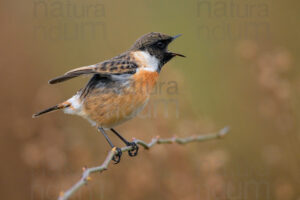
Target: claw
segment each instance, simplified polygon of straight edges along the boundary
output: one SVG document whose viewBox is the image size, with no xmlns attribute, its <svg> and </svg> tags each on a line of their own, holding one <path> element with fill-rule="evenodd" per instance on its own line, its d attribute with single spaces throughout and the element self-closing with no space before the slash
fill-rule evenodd
<svg viewBox="0 0 300 200">
<path fill-rule="evenodd" d="M 116 147 L 115 148 L 116 153 L 117 152 L 113 157 L 112 159 L 115 163 L 113 164 L 118 164 L 120 162 L 122 154 L 122 150 L 120 148 Z"/>
<path fill-rule="evenodd" d="M 138 153 L 139 148 L 137 144 L 135 142 L 131 142 L 127 145 L 132 147 L 132 149 L 128 151 L 129 156 L 133 157 L 137 155 Z"/>
</svg>

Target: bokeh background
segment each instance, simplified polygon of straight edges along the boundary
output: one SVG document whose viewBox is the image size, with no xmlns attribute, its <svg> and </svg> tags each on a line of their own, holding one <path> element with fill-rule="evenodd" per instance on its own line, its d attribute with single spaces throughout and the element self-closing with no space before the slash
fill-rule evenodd
<svg viewBox="0 0 300 200">
<path fill-rule="evenodd" d="M 156 136 L 169 137 L 176 135 L 181 137 L 217 131 L 227 125 L 231 127 L 230 134 L 223 139 L 186 145 L 157 145 L 149 151 L 141 150 L 137 157 L 129 158 L 125 153 L 120 164 L 110 166 L 105 173 L 92 175 L 93 180 L 71 199 L 156 199 L 211 200 L 220 199 L 300 200 L 300 145 L 299 119 L 300 115 L 299 98 L 300 91 L 299 62 L 299 31 L 300 3 L 296 1 L 250 0 L 191 0 L 187 1 L 155 0 L 151 1 L 139 0 L 129 1 L 103 0 L 31 0 L 27 1 L 2 1 L 0 8 L 0 68 L 1 107 L 0 120 L 1 127 L 0 136 L 0 199 L 18 199 L 41 200 L 56 199 L 59 192 L 68 188 L 80 178 L 82 167 L 100 165 L 110 148 L 101 134 L 85 120 L 58 112 L 36 119 L 30 118 L 33 113 L 67 99 L 86 83 L 89 78 L 79 78 L 57 85 L 47 85 L 48 80 L 73 68 L 96 63 L 114 56 L 128 49 L 138 37 L 148 32 L 156 31 L 174 35 L 180 33 L 184 35 L 171 45 L 169 49 L 185 54 L 187 58 L 176 58 L 166 65 L 161 73 L 159 85 L 153 93 L 151 102 L 144 112 L 135 119 L 117 128 L 127 138 L 135 137 L 147 141 Z M 122 145 L 116 138 L 112 136 L 116 144 Z"/>
</svg>

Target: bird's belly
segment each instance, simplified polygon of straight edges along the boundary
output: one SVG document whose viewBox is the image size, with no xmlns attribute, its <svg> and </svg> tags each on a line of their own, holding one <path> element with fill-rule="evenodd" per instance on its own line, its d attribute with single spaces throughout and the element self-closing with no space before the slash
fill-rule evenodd
<svg viewBox="0 0 300 200">
<path fill-rule="evenodd" d="M 133 79 L 125 81 L 111 82 L 105 85 L 101 84 L 98 85 L 90 91 L 88 93 L 83 99 L 81 97 L 80 99 L 76 98 L 76 101 L 72 100 L 71 104 L 79 102 L 78 108 L 74 110 L 72 106 L 68 111 L 64 111 L 70 114 L 76 114 L 81 116 L 89 120 L 92 124 L 105 128 L 111 128 L 124 122 L 134 117 L 140 112 L 141 112 L 149 100 L 150 94 L 155 84 L 158 77 L 158 72 L 149 72 L 144 70 L 134 75 Z"/>
<path fill-rule="evenodd" d="M 125 90 L 120 93 L 111 92 L 105 93 L 98 95 L 92 95 L 85 99 L 83 103 L 83 112 L 89 120 L 95 122 L 99 126 L 106 128 L 111 128 L 120 124 L 136 116 L 139 112 L 143 110 L 149 99 L 150 94 L 144 93 L 136 92 L 132 90 Z"/>
</svg>

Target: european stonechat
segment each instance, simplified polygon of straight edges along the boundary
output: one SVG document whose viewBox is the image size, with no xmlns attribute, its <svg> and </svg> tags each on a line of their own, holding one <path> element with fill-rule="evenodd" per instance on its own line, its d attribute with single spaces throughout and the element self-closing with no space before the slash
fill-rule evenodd
<svg viewBox="0 0 300 200">
<path fill-rule="evenodd" d="M 171 36 L 155 32 L 151 32 L 140 37 L 129 50 L 111 59 L 93 65 L 77 68 L 67 72 L 63 75 L 50 80 L 48 84 L 55 84 L 61 82 L 83 75 L 93 75 L 85 87 L 80 90 L 72 97 L 64 102 L 37 113 L 32 116 L 37 117 L 48 112 L 61 109 L 68 114 L 75 114 L 87 119 L 93 125 L 97 127 L 99 131 L 103 134 L 111 147 L 115 147 L 105 132 L 108 128 L 115 134 L 128 146 L 133 147 L 129 154 L 131 156 L 136 156 L 138 152 L 138 146 L 133 142 L 129 142 L 118 133 L 114 128 L 116 126 L 134 117 L 144 108 L 148 101 L 150 96 L 151 90 L 155 85 L 158 79 L 159 74 L 163 66 L 175 56 L 185 57 L 184 55 L 168 51 L 167 48 L 170 43 L 181 35 Z M 120 148 L 117 148 L 117 153 L 113 159 L 117 164 L 120 160 L 122 152 Z"/>
</svg>

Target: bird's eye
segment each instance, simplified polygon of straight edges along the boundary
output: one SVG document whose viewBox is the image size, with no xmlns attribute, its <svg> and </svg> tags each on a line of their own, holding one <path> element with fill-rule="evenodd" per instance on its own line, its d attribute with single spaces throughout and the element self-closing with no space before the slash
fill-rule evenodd
<svg viewBox="0 0 300 200">
<path fill-rule="evenodd" d="M 162 42 L 157 42 L 156 45 L 158 48 L 163 49 L 165 48 L 165 44 Z"/>
</svg>

